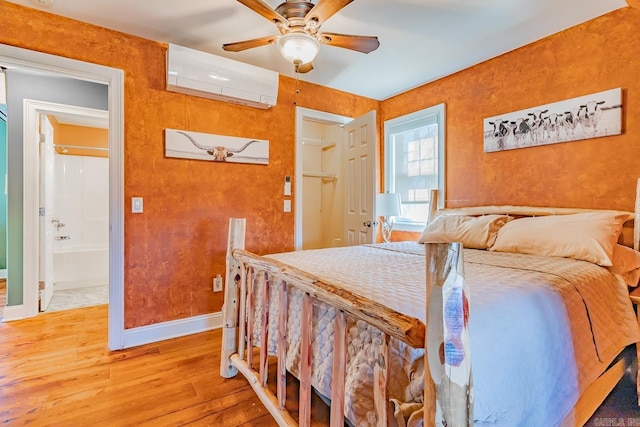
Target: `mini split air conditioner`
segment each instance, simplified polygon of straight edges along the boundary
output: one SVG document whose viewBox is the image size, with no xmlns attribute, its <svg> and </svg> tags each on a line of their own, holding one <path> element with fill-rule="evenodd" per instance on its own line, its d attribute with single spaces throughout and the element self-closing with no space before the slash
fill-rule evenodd
<svg viewBox="0 0 640 427">
<path fill-rule="evenodd" d="M 278 90 L 279 73 L 223 57 L 173 44 L 169 44 L 167 52 L 167 90 L 201 97 L 225 101 L 247 106 L 266 109 L 276 105 Z"/>
</svg>

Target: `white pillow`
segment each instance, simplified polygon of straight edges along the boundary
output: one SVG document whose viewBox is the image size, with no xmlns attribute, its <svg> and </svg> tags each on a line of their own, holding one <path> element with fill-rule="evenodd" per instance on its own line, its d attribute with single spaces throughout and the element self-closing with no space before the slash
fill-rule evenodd
<svg viewBox="0 0 640 427">
<path fill-rule="evenodd" d="M 488 215 L 475 217 L 471 216 L 457 215 L 439 215 L 429 224 L 425 228 L 418 241 L 420 243 L 438 243 L 461 242 L 464 248 L 482 249 L 486 249 L 494 243 L 498 231 L 503 225 L 509 221 L 509 217 L 505 215 Z"/>
<path fill-rule="evenodd" d="M 612 256 L 624 222 L 628 219 L 628 214 L 614 211 L 595 211 L 568 215 L 554 215 L 516 219 L 506 224 L 499 230 L 495 243 L 490 249 L 491 251 L 514 252 L 537 255 L 565 257 L 589 261 L 602 266 L 612 266 Z"/>
</svg>

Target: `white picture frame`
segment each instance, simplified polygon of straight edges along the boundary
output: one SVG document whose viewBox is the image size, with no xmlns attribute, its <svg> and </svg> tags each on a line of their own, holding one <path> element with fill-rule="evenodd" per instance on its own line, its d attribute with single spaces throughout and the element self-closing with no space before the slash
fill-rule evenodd
<svg viewBox="0 0 640 427">
<path fill-rule="evenodd" d="M 265 165 L 269 165 L 269 141 L 261 139 L 236 137 L 172 129 L 166 128 L 165 133 L 165 157 L 232 163 L 245 163 Z"/>
<path fill-rule="evenodd" d="M 484 119 L 484 152 L 491 152 L 581 140 L 622 134 L 622 94 L 621 88 L 617 88 L 553 103 L 505 114 L 495 116 Z"/>
</svg>

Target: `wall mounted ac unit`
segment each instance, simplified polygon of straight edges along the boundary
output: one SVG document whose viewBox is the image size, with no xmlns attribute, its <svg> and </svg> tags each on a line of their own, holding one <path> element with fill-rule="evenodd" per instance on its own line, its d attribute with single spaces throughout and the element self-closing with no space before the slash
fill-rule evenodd
<svg viewBox="0 0 640 427">
<path fill-rule="evenodd" d="M 280 75 L 276 72 L 208 53 L 172 44 L 169 44 L 167 52 L 167 90 L 207 98 L 231 102 L 237 104 L 259 108 L 266 109 L 276 105 L 278 90 L 278 80 Z"/>
</svg>

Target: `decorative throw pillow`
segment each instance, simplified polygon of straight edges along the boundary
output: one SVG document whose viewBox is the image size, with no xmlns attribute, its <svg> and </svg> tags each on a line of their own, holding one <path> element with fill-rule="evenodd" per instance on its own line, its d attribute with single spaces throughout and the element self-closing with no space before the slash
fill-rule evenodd
<svg viewBox="0 0 640 427">
<path fill-rule="evenodd" d="M 510 222 L 500 229 L 494 245 L 489 249 L 493 251 L 514 252 L 546 256 L 552 256 L 565 257 L 588 261 L 603 266 L 612 266 L 613 252 L 624 222 L 628 219 L 628 214 L 615 211 L 596 211 L 565 215 L 554 215 L 517 219 Z"/>
<path fill-rule="evenodd" d="M 626 285 L 632 287 L 637 287 L 639 283 L 640 279 L 640 268 L 634 270 L 623 273 L 620 274 L 620 276 Z"/>
<path fill-rule="evenodd" d="M 612 259 L 612 266 L 608 267 L 609 270 L 617 274 L 624 274 L 640 268 L 640 252 L 636 251 L 632 248 L 617 244 L 614 248 Z"/>
<path fill-rule="evenodd" d="M 494 242 L 499 229 L 511 219 L 505 215 L 486 215 L 477 217 L 461 215 L 439 215 L 429 224 L 425 228 L 418 241 L 420 243 L 436 243 L 461 242 L 464 248 L 483 249 L 488 249 Z"/>
</svg>

